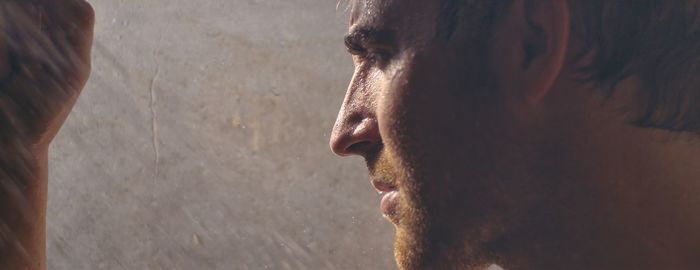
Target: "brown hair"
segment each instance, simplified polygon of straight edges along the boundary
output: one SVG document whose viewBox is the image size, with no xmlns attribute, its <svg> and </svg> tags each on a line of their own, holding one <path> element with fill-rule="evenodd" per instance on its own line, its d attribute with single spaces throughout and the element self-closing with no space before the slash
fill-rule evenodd
<svg viewBox="0 0 700 270">
<path fill-rule="evenodd" d="M 602 87 L 605 95 L 611 96 L 616 85 L 623 80 L 635 74 L 641 81 L 637 96 L 645 106 L 630 123 L 639 127 L 662 129 L 670 131 L 700 133 L 700 0 L 569 0 L 571 16 L 572 37 L 585 46 L 577 55 L 578 69 L 581 81 L 594 83 Z M 489 29 L 512 1 L 506 0 L 443 0 L 445 23 L 448 37 L 455 28 L 457 17 L 453 14 L 467 12 L 472 19 L 477 12 L 482 18 L 477 22 L 482 29 Z"/>
<path fill-rule="evenodd" d="M 641 83 L 639 95 L 647 106 L 638 118 L 631 122 L 637 126 L 696 133 L 700 132 L 700 30 L 699 5 L 697 0 L 584 0 L 570 0 L 573 37 L 584 43 L 585 49 L 579 52 L 579 59 L 585 56 L 590 57 L 590 61 L 583 62 L 579 70 L 583 80 L 601 84 L 610 96 L 616 84 L 632 75 L 637 75 Z"/>
</svg>

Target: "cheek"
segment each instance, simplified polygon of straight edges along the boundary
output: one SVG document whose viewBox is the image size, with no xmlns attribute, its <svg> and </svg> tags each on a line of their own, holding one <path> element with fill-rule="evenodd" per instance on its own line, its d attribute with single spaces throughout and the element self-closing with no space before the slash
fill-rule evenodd
<svg viewBox="0 0 700 270">
<path fill-rule="evenodd" d="M 486 191 L 491 172 L 503 169 L 504 162 L 495 150 L 505 146 L 499 127 L 504 123 L 498 116 L 500 107 L 497 96 L 484 93 L 496 93 L 496 87 L 485 80 L 486 76 L 468 68 L 457 69 L 447 61 L 430 60 L 416 58 L 399 73 L 392 82 L 383 87 L 383 93 L 378 100 L 377 115 L 385 147 L 397 157 L 400 166 L 408 171 L 413 182 L 428 183 L 420 192 L 425 196 L 438 197 L 442 196 L 450 190 L 477 190 Z"/>
<path fill-rule="evenodd" d="M 450 167 L 456 167 L 460 164 L 451 163 L 456 155 L 464 152 L 460 147 L 467 147 L 470 143 L 468 138 L 472 127 L 463 123 L 472 121 L 468 117 L 474 115 L 464 111 L 470 104 L 465 104 L 453 95 L 455 89 L 448 82 L 456 80 L 439 62 L 414 60 L 410 65 L 406 65 L 392 80 L 382 87 L 383 93 L 378 100 L 377 109 L 377 115 L 380 129 L 386 150 L 394 154 L 397 162 L 397 166 L 405 171 L 407 185 L 428 181 L 441 181 L 448 178 L 443 174 L 451 172 Z"/>
<path fill-rule="evenodd" d="M 441 61 L 423 59 L 416 57 L 403 66 L 391 80 L 387 80 L 378 101 L 377 108 L 377 115 L 385 145 L 406 157 L 417 158 L 430 152 L 439 154 L 444 150 L 453 148 L 458 139 L 465 139 L 471 128 L 475 114 L 469 110 L 475 106 L 469 103 L 469 99 L 455 94 L 459 91 L 459 80 L 454 72 L 451 72 Z"/>
</svg>

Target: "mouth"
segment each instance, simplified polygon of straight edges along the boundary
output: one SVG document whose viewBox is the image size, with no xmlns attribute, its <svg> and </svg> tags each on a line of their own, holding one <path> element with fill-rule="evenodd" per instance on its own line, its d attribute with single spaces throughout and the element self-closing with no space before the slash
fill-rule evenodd
<svg viewBox="0 0 700 270">
<path fill-rule="evenodd" d="M 396 186 L 386 182 L 379 179 L 372 179 L 372 184 L 374 187 L 382 197 L 380 205 L 380 210 L 384 217 L 393 223 L 398 225 L 398 214 L 399 190 Z"/>
</svg>

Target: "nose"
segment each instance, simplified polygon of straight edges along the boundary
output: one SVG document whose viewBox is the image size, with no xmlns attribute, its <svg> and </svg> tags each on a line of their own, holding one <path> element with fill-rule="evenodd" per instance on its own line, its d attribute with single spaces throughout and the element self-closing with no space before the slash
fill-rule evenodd
<svg viewBox="0 0 700 270">
<path fill-rule="evenodd" d="M 357 155 L 367 158 L 372 152 L 377 150 L 381 143 L 381 138 L 377 121 L 375 117 L 370 117 L 348 116 L 344 115 L 342 108 L 332 132 L 330 146 L 333 152 L 340 156 L 348 156 Z"/>
<path fill-rule="evenodd" d="M 381 146 L 381 139 L 378 122 L 375 111 L 377 102 L 376 95 L 379 91 L 374 83 L 367 77 L 371 77 L 367 66 L 357 66 L 347 91 L 331 134 L 330 143 L 330 147 L 333 152 L 340 156 L 349 156 L 356 155 L 367 158 Z"/>
</svg>

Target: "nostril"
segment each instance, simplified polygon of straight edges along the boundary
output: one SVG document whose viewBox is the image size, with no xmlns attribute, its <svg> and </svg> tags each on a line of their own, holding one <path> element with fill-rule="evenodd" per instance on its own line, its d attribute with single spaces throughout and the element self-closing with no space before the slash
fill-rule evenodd
<svg viewBox="0 0 700 270">
<path fill-rule="evenodd" d="M 333 152 L 340 156 L 347 156 L 356 155 L 365 156 L 379 144 L 381 144 L 381 138 L 376 120 L 370 118 L 366 118 L 358 122 L 354 122 L 346 121 L 341 124 L 335 126 L 331 139 L 331 148 Z"/>
<path fill-rule="evenodd" d="M 349 148 L 351 148 L 352 145 L 351 138 L 348 136 L 334 134 L 331 139 L 330 143 L 330 147 L 332 151 L 332 152 L 339 156 L 348 156 L 352 154 L 347 152 Z"/>
<path fill-rule="evenodd" d="M 370 141 L 360 141 L 349 146 L 344 152 L 351 155 L 354 154 L 359 155 L 363 155 L 363 156 L 367 153 L 371 151 L 371 150 L 374 146 L 374 143 Z"/>
<path fill-rule="evenodd" d="M 377 138 L 358 136 L 340 136 L 331 140 L 331 148 L 334 153 L 340 156 L 350 156 L 354 155 L 365 156 L 373 151 L 379 145 L 381 140 Z"/>
</svg>

